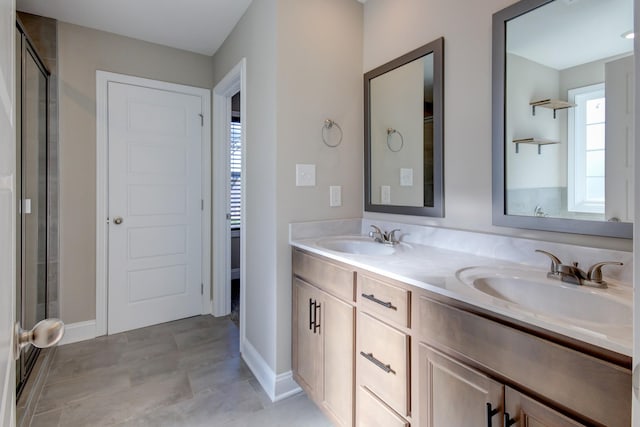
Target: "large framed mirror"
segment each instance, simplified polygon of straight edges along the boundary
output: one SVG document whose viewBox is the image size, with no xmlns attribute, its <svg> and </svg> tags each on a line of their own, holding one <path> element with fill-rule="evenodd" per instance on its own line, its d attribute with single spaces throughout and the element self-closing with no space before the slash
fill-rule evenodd
<svg viewBox="0 0 640 427">
<path fill-rule="evenodd" d="M 495 225 L 522 228 L 625 238 L 632 238 L 634 118 L 633 0 L 523 0 L 493 15 L 493 221 Z"/>
<path fill-rule="evenodd" d="M 438 217 L 444 217 L 443 160 L 443 106 L 444 92 L 443 88 L 444 40 L 440 38 L 364 74 L 365 135 L 365 211 Z"/>
</svg>

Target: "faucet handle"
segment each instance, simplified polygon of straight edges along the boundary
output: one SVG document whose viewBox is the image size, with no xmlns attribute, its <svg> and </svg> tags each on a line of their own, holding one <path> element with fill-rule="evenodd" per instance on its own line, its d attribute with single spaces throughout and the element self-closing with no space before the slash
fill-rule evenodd
<svg viewBox="0 0 640 427">
<path fill-rule="evenodd" d="M 399 243 L 399 241 L 395 236 L 395 232 L 402 231 L 399 229 L 393 229 L 392 231 L 388 232 L 387 241 L 393 244 Z"/>
<path fill-rule="evenodd" d="M 602 274 L 601 268 L 606 265 L 616 265 L 620 266 L 624 265 L 622 262 L 608 261 L 606 262 L 600 262 L 595 264 L 589 268 L 587 275 L 589 280 L 596 283 L 603 283 Z"/>
<path fill-rule="evenodd" d="M 551 253 L 543 250 L 536 249 L 535 252 L 541 253 L 547 256 L 551 259 L 550 273 L 557 274 L 558 272 L 558 266 L 562 264 L 561 260 L 558 257 Z"/>
</svg>

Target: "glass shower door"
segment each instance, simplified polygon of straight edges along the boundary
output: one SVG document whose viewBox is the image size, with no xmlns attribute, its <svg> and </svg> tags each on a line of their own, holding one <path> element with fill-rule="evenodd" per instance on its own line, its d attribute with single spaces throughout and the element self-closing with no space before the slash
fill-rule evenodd
<svg viewBox="0 0 640 427">
<path fill-rule="evenodd" d="M 17 319 L 25 330 L 30 330 L 38 322 L 47 317 L 47 158 L 48 100 L 48 74 L 24 36 L 21 36 L 21 46 L 20 84 L 18 96 L 21 100 L 17 123 L 19 128 L 17 154 L 19 176 L 18 180 L 17 251 L 18 280 L 17 287 Z M 17 368 L 17 387 L 20 392 L 40 350 L 32 346 L 27 346 L 22 352 Z"/>
</svg>

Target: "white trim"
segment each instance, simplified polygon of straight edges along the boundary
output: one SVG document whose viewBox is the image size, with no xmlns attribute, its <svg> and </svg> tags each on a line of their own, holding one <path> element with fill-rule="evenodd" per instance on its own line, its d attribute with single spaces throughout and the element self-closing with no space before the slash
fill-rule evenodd
<svg viewBox="0 0 640 427">
<path fill-rule="evenodd" d="M 211 189 L 210 185 L 211 177 L 211 131 L 210 90 L 196 87 L 171 83 L 114 73 L 96 70 L 96 127 L 97 131 L 96 164 L 96 306 L 95 337 L 107 334 L 108 250 L 108 228 L 106 220 L 108 216 L 107 190 L 108 178 L 108 117 L 107 113 L 108 99 L 107 87 L 109 82 L 114 82 L 176 92 L 198 96 L 202 98 L 202 112 L 204 119 L 202 131 L 202 198 L 204 202 L 204 208 L 202 214 L 202 269 L 201 276 L 204 287 L 202 298 L 202 314 L 210 314 L 210 282 L 211 260 L 210 252 L 211 240 L 210 224 L 211 220 Z"/>
<path fill-rule="evenodd" d="M 272 402 L 279 401 L 302 391 L 299 385 L 293 380 L 293 376 L 291 371 L 277 375 L 273 371 L 262 357 L 252 345 L 250 342 L 246 341 L 243 347 L 242 358 L 250 369 Z"/>
<path fill-rule="evenodd" d="M 275 388 L 275 397 L 272 401 L 278 401 L 286 398 L 303 391 L 302 389 L 293 378 L 293 371 L 289 371 L 284 373 L 276 375 Z"/>
<path fill-rule="evenodd" d="M 247 126 L 246 103 L 246 58 L 244 58 L 213 88 L 213 119 L 214 123 L 213 148 L 214 177 L 213 198 L 216 209 L 213 215 L 213 234 L 221 237 L 214 239 L 213 248 L 213 260 L 214 268 L 212 312 L 214 316 L 221 316 L 229 314 L 231 309 L 231 249 L 230 245 L 231 231 L 226 217 L 229 205 L 229 164 L 228 160 L 229 150 L 228 144 L 229 126 L 228 119 L 231 113 L 231 97 L 240 91 L 241 143 L 241 160 L 243 188 L 241 194 L 241 222 L 240 229 L 245 231 L 246 215 L 246 167 L 246 130 Z M 241 280 L 245 277 L 246 263 L 246 233 L 242 232 L 240 236 L 240 342 L 241 352 L 246 337 L 245 320 L 245 291 Z"/>
<path fill-rule="evenodd" d="M 96 320 L 79 322 L 65 325 L 64 335 L 58 345 L 60 346 L 93 339 L 96 338 Z"/>
</svg>

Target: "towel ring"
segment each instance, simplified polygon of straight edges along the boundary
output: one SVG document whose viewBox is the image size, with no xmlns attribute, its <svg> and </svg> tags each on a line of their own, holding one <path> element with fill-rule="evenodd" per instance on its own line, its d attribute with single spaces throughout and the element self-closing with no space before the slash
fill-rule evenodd
<svg viewBox="0 0 640 427">
<path fill-rule="evenodd" d="M 343 137 L 343 132 L 340 126 L 334 121 L 330 119 L 326 119 L 324 122 L 321 133 L 324 144 L 328 146 L 333 148 L 338 146 L 341 144 Z M 334 126 L 338 129 L 339 133 L 339 137 L 337 143 L 332 144 L 327 141 L 327 135 L 329 132 Z"/>
<path fill-rule="evenodd" d="M 392 128 L 388 128 L 387 131 L 387 145 L 390 151 L 394 152 L 398 152 L 402 149 L 404 144 L 404 140 L 402 134 L 398 131 L 397 130 Z M 391 142 L 391 137 L 393 134 L 397 134 L 399 136 L 400 140 L 400 145 L 398 149 L 393 149 L 390 142 Z"/>
</svg>

